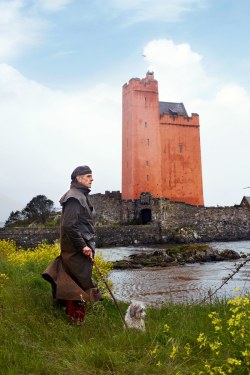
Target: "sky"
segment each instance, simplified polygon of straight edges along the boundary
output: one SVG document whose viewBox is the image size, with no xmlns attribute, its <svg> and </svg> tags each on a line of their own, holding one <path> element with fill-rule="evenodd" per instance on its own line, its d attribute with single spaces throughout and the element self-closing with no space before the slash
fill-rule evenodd
<svg viewBox="0 0 250 375">
<path fill-rule="evenodd" d="M 52 200 L 57 208 L 61 196 L 69 187 L 71 173 L 76 166 L 86 164 L 92 167 L 94 179 L 92 193 L 121 190 L 121 146 L 122 86 L 133 77 L 144 78 L 148 70 L 154 71 L 154 75 L 159 85 L 159 101 L 183 102 L 189 115 L 197 112 L 200 117 L 200 128 L 203 183 L 205 206 L 232 206 L 240 203 L 243 196 L 250 196 L 250 177 L 249 173 L 250 153 L 250 25 L 249 20 L 250 4 L 248 0 L 57 0 L 0 0 L 0 132 L 1 136 L 0 159 L 1 173 L 0 196 L 0 221 L 6 221 L 11 211 L 22 210 L 33 197 L 41 194 Z"/>
</svg>

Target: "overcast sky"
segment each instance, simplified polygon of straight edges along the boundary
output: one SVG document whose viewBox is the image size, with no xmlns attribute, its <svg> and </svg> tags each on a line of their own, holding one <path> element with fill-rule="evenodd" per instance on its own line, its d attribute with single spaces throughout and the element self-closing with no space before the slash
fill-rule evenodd
<svg viewBox="0 0 250 375">
<path fill-rule="evenodd" d="M 239 204 L 244 195 L 250 196 L 250 177 L 249 173 L 250 155 L 250 25 L 249 20 L 250 4 L 248 0 L 53 0 L 0 0 L 0 103 L 1 145 L 0 150 L 1 172 L 0 197 L 0 221 L 5 221 L 11 212 L 24 208 L 29 201 L 38 194 L 45 195 L 59 207 L 58 200 L 69 187 L 71 171 L 78 165 L 87 164 L 93 169 L 94 181 L 92 193 L 102 193 L 106 190 L 121 190 L 121 103 L 122 85 L 133 77 L 144 78 L 148 69 L 153 70 L 159 83 L 159 97 L 161 101 L 183 102 L 189 115 L 196 112 L 200 115 L 204 197 L 206 206 L 221 206 Z"/>
</svg>

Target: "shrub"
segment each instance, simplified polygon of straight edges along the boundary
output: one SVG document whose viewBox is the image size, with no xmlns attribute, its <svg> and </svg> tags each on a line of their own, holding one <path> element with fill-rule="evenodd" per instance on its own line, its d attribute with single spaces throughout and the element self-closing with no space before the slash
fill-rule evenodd
<svg viewBox="0 0 250 375">
<path fill-rule="evenodd" d="M 4 241 L 0 241 L 0 253 L 6 257 L 9 262 L 20 267 L 25 267 L 32 271 L 36 271 L 41 273 L 60 253 L 60 247 L 58 243 L 52 244 L 40 243 L 37 247 L 30 249 L 25 250 L 19 247 L 17 247 L 14 241 Z M 95 261 L 101 272 L 106 279 L 109 274 L 112 269 L 112 263 L 104 260 L 101 254 L 95 257 Z M 95 267 L 93 269 L 93 277 L 96 281 L 98 283 L 103 280 L 101 278 Z"/>
</svg>

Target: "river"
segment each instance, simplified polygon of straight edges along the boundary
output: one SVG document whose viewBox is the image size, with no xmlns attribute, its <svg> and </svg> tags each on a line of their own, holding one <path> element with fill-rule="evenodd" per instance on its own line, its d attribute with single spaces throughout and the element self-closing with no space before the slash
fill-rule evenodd
<svg viewBox="0 0 250 375">
<path fill-rule="evenodd" d="M 235 268 L 235 264 L 242 263 L 244 259 L 237 261 L 228 261 L 190 264 L 174 266 L 121 270 L 112 270 L 110 278 L 114 287 L 114 294 L 118 300 L 129 302 L 133 299 L 137 299 L 143 301 L 149 305 L 160 305 L 166 303 L 167 301 L 182 302 L 198 301 L 207 296 L 209 291 L 214 292 L 222 283 L 223 279 L 233 272 Z M 241 293 L 245 293 L 250 291 L 250 261 L 225 285 L 215 295 L 219 297 L 231 297 Z M 153 245 L 155 246 L 127 247 L 120 247 L 104 249 L 97 249 L 97 255 L 100 251 L 105 260 L 113 261 L 125 258 L 132 254 L 139 253 L 145 253 L 149 254 L 157 250 L 167 249 L 168 245 Z M 247 254 L 250 253 L 250 241 L 238 241 L 234 242 L 213 242 L 208 244 L 217 250 L 230 249 Z M 235 292 L 236 287 L 241 291 Z"/>
</svg>

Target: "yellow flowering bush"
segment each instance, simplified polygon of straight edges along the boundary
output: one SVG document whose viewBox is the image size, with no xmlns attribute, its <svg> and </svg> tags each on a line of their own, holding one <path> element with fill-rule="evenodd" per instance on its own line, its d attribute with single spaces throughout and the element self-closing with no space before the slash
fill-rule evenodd
<svg viewBox="0 0 250 375">
<path fill-rule="evenodd" d="M 219 311 L 213 311 L 208 314 L 209 322 L 206 332 L 202 332 L 193 336 L 192 342 L 186 342 L 180 338 L 174 336 L 174 329 L 168 324 L 164 324 L 161 331 L 160 338 L 154 345 L 148 353 L 151 362 L 158 367 L 163 367 L 172 363 L 177 372 L 178 367 L 195 361 L 195 367 L 198 368 L 187 373 L 191 375 L 246 375 L 250 374 L 250 294 L 243 296 L 238 296 L 227 301 L 225 308 Z"/>
<path fill-rule="evenodd" d="M 108 277 L 113 267 L 113 266 L 112 262 L 108 262 L 104 260 L 102 255 L 100 252 L 99 254 L 95 256 L 94 260 L 101 272 L 105 278 Z M 93 278 L 96 280 L 100 280 L 100 276 L 96 268 L 97 267 L 93 267 Z"/>
<path fill-rule="evenodd" d="M 59 244 L 52 244 L 40 243 L 37 247 L 30 249 L 25 250 L 16 246 L 16 243 L 13 241 L 4 241 L 0 241 L 0 253 L 6 257 L 9 262 L 19 267 L 19 268 L 24 267 L 27 269 L 34 271 L 41 272 L 60 254 L 60 248 Z M 112 269 L 112 263 L 104 260 L 101 254 L 95 257 L 95 261 L 97 265 L 101 271 L 102 275 L 106 278 L 109 274 Z M 97 282 L 101 281 L 101 277 L 95 267 L 93 267 L 93 277 Z"/>
<path fill-rule="evenodd" d="M 213 312 L 208 315 L 214 328 L 217 338 L 216 340 L 210 340 L 204 333 L 200 333 L 197 339 L 200 349 L 205 348 L 209 349 L 216 357 L 211 356 L 210 364 L 208 360 L 204 366 L 204 370 L 198 372 L 198 375 L 202 375 L 206 374 L 213 375 L 224 375 L 240 373 L 248 374 L 244 371 L 250 368 L 250 294 L 243 296 L 239 296 L 228 300 L 227 304 L 229 308 L 229 319 L 221 318 L 217 312 Z M 219 366 L 217 364 L 218 360 L 217 358 L 222 350 L 228 354 L 228 357 L 224 363 Z M 225 332 L 230 334 L 231 339 L 227 340 L 224 339 Z"/>
<path fill-rule="evenodd" d="M 50 245 L 43 243 L 33 249 L 29 249 L 25 250 L 20 248 L 11 248 L 9 252 L 5 252 L 5 255 L 10 263 L 20 266 L 25 266 L 33 264 L 38 265 L 44 265 L 48 264 L 59 255 L 60 251 L 59 246 L 55 244 Z"/>
<path fill-rule="evenodd" d="M 6 241 L 7 240 L 1 240 L 0 243 L 0 254 L 3 255 L 7 256 L 8 254 L 15 253 L 17 249 L 16 243 L 15 242 L 10 240 Z"/>
</svg>

